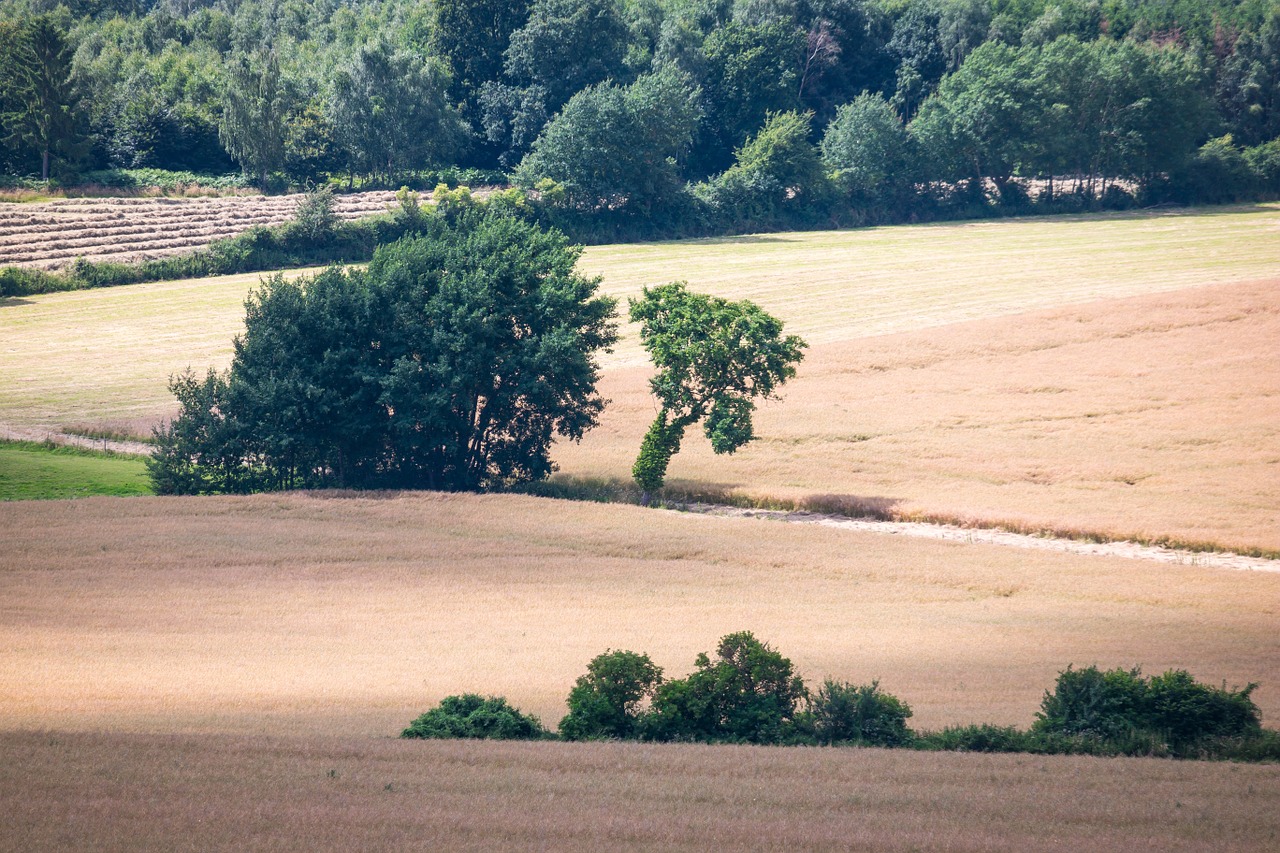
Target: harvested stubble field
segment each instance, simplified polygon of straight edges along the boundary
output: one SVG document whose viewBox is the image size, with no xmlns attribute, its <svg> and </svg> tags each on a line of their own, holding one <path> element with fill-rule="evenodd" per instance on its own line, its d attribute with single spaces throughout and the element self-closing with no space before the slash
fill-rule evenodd
<svg viewBox="0 0 1280 853">
<path fill-rule="evenodd" d="M 1205 543 L 1242 550 L 1280 550 L 1280 285 L 1280 207 L 1265 205 L 1204 211 L 936 225 L 592 248 L 584 255 L 583 269 L 604 275 L 604 288 L 625 298 L 645 285 L 686 277 L 696 289 L 758 301 L 814 344 L 783 401 L 761 407 L 758 441 L 732 457 L 715 458 L 700 435 L 691 435 L 670 469 L 673 482 L 697 489 L 875 510 L 904 517 L 935 516 L 1025 527 Z M 173 411 L 165 379 L 185 367 L 225 366 L 243 315 L 242 298 L 258 277 L 250 275 L 48 295 L 0 303 L 0 424 L 54 430 L 71 424 L 142 434 Z M 614 403 L 584 443 L 557 451 L 566 475 L 624 479 L 654 408 L 645 388 L 644 354 L 630 328 L 614 354 L 607 357 L 603 390 Z"/>
<path fill-rule="evenodd" d="M 891 537 L 511 496 L 290 494 L 208 499 L 105 499 L 0 505 L 5 556 L 0 588 L 0 730 L 0 800 L 8 849 L 354 849 L 440 848 L 815 849 L 1268 849 L 1276 835 L 1277 767 L 1163 761 L 912 754 L 877 751 L 616 745 L 429 744 L 386 740 L 444 695 L 471 690 L 501 694 L 553 724 L 564 713 L 564 697 L 591 657 L 609 647 L 645 650 L 673 677 L 690 671 L 694 655 L 731 630 L 750 628 L 790 656 L 806 679 L 872 680 L 911 703 L 919 728 L 962 722 L 1029 723 L 1044 688 L 1067 662 L 1188 668 L 1202 680 L 1262 681 L 1255 695 L 1269 723 L 1280 716 L 1279 574 L 1229 572 Z"/>
<path fill-rule="evenodd" d="M 179 198 L 83 198 L 31 204 L 0 206 L 0 266 L 12 265 L 59 270 L 79 257 L 98 262 L 134 262 L 187 253 L 206 247 L 215 240 L 235 236 L 255 226 L 277 225 L 292 219 L 303 195 Z M 335 196 L 334 211 L 340 219 L 349 220 L 384 213 L 397 203 L 393 192 L 379 191 Z"/>
<path fill-rule="evenodd" d="M 0 733 L 0 805 L 7 806 L 2 850 L 374 850 L 586 850 L 1165 851 L 1274 849 L 1279 823 L 1280 767 L 1188 764 L 1161 761 L 906 753 L 880 750 L 808 750 L 729 747 L 374 741 L 346 738 L 213 737 Z"/>
</svg>

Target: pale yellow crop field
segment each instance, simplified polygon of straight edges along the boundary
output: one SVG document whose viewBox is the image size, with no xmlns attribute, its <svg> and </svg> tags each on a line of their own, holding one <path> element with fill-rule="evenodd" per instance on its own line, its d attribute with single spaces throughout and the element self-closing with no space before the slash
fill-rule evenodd
<svg viewBox="0 0 1280 853">
<path fill-rule="evenodd" d="M 815 345 L 1107 298 L 1169 291 L 1189 286 L 1273 278 L 1280 270 L 1280 204 L 1189 211 L 1064 217 L 779 234 L 587 248 L 580 266 L 584 272 L 603 277 L 602 289 L 624 300 L 645 286 L 683 278 L 700 291 L 756 300 Z M 165 383 L 170 374 L 186 368 L 224 367 L 230 360 L 232 336 L 243 326 L 243 299 L 261 276 L 251 274 L 0 300 L 0 422 L 50 428 L 87 419 L 152 422 L 172 411 Z M 646 358 L 632 329 L 605 363 L 611 368 L 642 364 Z"/>
<path fill-rule="evenodd" d="M 788 749 L 723 746 L 379 741 L 347 737 L 176 736 L 115 734 L 0 733 L 0 801 L 6 819 L 0 849 L 22 851 L 245 850 L 417 850 L 698 851 L 713 850 L 1040 851 L 1252 851 L 1271 850 L 1280 827 L 1280 767 L 1262 765 L 999 755 L 932 754 L 864 749 Z"/>
<path fill-rule="evenodd" d="M 700 290 L 759 302 L 814 345 L 782 402 L 761 408 L 756 442 L 732 458 L 714 458 L 702 437 L 692 435 L 670 469 L 674 483 L 691 488 L 801 501 L 832 495 L 836 503 L 873 504 L 903 516 L 929 516 L 1275 552 L 1280 544 L 1280 205 L 932 225 L 589 248 L 581 266 L 623 300 L 644 285 L 682 278 Z M 144 434 L 174 410 L 166 378 L 185 368 L 225 367 L 242 317 L 242 300 L 259 277 L 251 275 L 34 297 L 0 303 L 0 425 L 52 430 L 74 427 Z M 614 403 L 581 447 L 564 446 L 555 453 L 565 475 L 624 480 L 654 408 L 646 393 L 644 355 L 631 328 L 605 360 L 604 392 Z"/>
<path fill-rule="evenodd" d="M 1280 551 L 1280 283 L 1273 281 L 1192 288 L 814 346 L 780 400 L 762 405 L 757 416 L 758 440 L 731 456 L 715 456 L 702 433 L 693 430 L 668 470 L 673 485 L 691 490 L 786 498 L 802 505 L 866 507 L 897 517 L 932 516 L 1013 527 L 1209 543 L 1239 550 Z M 644 367 L 608 372 L 601 390 L 613 401 L 601 427 L 556 455 L 565 475 L 624 480 L 654 412 Z"/>
<path fill-rule="evenodd" d="M 689 673 L 695 656 L 732 631 L 751 630 L 787 655 L 811 684 L 827 676 L 863 683 L 873 679 L 912 705 L 919 728 L 981 721 L 1028 726 L 1045 690 L 1065 665 L 1143 666 L 1150 674 L 1181 667 L 1212 683 L 1262 683 L 1254 695 L 1269 726 L 1280 720 L 1280 573 L 1237 571 L 959 543 L 944 543 L 805 526 L 512 496 L 408 495 L 345 498 L 294 493 L 237 498 L 130 498 L 0 504 L 0 728 L 391 737 L 445 695 L 470 691 L 499 694 L 554 726 L 565 712 L 564 698 L 591 658 L 611 647 L 648 652 L 672 677 Z"/>
</svg>

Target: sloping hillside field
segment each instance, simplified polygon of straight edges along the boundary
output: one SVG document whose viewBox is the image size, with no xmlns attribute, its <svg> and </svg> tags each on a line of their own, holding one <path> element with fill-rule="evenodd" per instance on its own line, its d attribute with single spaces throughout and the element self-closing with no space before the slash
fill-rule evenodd
<svg viewBox="0 0 1280 853">
<path fill-rule="evenodd" d="M 553 724 L 564 712 L 563 698 L 591 657 L 609 647 L 645 650 L 673 677 L 691 671 L 694 655 L 730 631 L 749 627 L 790 656 L 806 679 L 873 680 L 910 703 L 920 728 L 969 721 L 1029 724 L 1043 690 L 1066 663 L 1187 669 L 1209 681 L 1262 681 L 1255 696 L 1272 726 L 1280 716 L 1280 643 L 1275 632 L 1280 576 L 887 537 L 814 528 L 506 496 L 395 495 L 351 497 L 294 494 L 233 499 L 97 499 L 0 505 L 7 557 L 0 585 L 0 730 L 59 730 L 57 734 L 0 736 L 0 798 L 14 849 L 93 837 L 112 847 L 234 847 L 246 832 L 270 849 L 401 846 L 500 847 L 547 841 L 554 847 L 846 848 L 857 840 L 882 849 L 1057 849 L 1065 837 L 1175 849 L 1264 849 L 1280 818 L 1266 805 L 1280 796 L 1280 768 L 1212 763 L 883 753 L 873 750 L 753 749 L 611 745 L 456 746 L 384 741 L 445 695 L 469 690 L 501 694 Z"/>
<path fill-rule="evenodd" d="M 1253 695 L 1269 728 L 1280 723 L 1280 571 L 1233 570 L 507 495 L 294 493 L 238 497 L 0 501 L 0 850 L 477 849 L 1274 850 L 1280 833 L 1280 767 L 1187 761 L 609 743 L 428 743 L 393 739 L 415 717 L 451 693 L 499 694 L 554 727 L 589 659 L 609 648 L 648 652 L 670 677 L 684 676 L 722 634 L 749 629 L 789 657 L 805 680 L 873 681 L 911 705 L 917 730 L 971 723 L 1029 726 L 1045 690 L 1066 665 L 1186 670 L 1212 684 L 1260 683 Z M 645 285 L 686 278 L 695 289 L 760 302 L 813 344 L 796 380 L 758 413 L 758 441 L 724 459 L 693 434 L 669 470 L 679 488 L 797 504 L 1171 541 L 1274 555 L 1280 541 L 1280 206 L 930 226 L 589 249 L 581 264 L 623 298 Z M 176 370 L 226 365 L 254 275 L 0 300 L 0 428 L 140 435 L 172 411 L 165 380 Z M 556 450 L 564 478 L 624 480 L 654 409 L 634 328 L 605 360 L 603 390 L 613 403 L 584 443 Z"/>
<path fill-rule="evenodd" d="M 685 277 L 696 289 L 757 301 L 813 344 L 783 402 L 761 407 L 758 441 L 730 458 L 715 458 L 699 434 L 691 435 L 670 469 L 674 483 L 704 490 L 878 507 L 903 516 L 934 516 L 1275 552 L 1280 541 L 1280 206 L 1262 205 L 1218 210 L 937 225 L 591 248 L 581 266 L 603 276 L 603 288 L 624 298 L 643 286 Z M 0 301 L 0 426 L 146 433 L 173 410 L 166 377 L 187 367 L 225 366 L 254 275 L 143 285 Z M 567 446 L 556 453 L 565 475 L 625 479 L 653 409 L 647 393 L 644 354 L 632 329 L 606 364 L 604 390 L 614 403 L 581 447 Z"/>
</svg>

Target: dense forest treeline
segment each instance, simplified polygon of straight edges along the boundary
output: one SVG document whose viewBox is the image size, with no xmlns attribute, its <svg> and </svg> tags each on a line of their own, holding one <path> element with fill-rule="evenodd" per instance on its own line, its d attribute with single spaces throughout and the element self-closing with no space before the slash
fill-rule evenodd
<svg viewBox="0 0 1280 853">
<path fill-rule="evenodd" d="M 1280 193 L 1280 4 L 1263 0 L 420 0 L 160 0 L 0 0 L 0 168 L 8 176 L 50 176 L 68 183 L 91 170 L 149 168 L 216 174 L 239 170 L 265 188 L 336 181 L 399 185 L 444 167 L 503 170 L 558 210 L 568 229 L 625 232 L 640 219 L 653 231 L 688 233 L 819 221 L 849 224 L 941 215 L 997 203 L 1016 209 L 1034 202 L 1055 209 L 1163 201 L 1223 201 Z"/>
</svg>

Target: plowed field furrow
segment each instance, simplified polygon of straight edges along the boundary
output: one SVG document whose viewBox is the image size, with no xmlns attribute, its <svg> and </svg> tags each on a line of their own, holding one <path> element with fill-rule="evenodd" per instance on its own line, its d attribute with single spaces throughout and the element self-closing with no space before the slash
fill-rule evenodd
<svg viewBox="0 0 1280 853">
<path fill-rule="evenodd" d="M 152 240 L 138 239 L 131 241 L 110 243 L 97 248 L 92 254 L 95 260 L 104 260 L 110 255 L 124 255 L 155 251 L 170 248 L 182 250 L 197 249 L 206 245 L 208 241 L 203 235 L 187 238 L 172 238 L 161 240 Z M 28 258 L 22 263 L 39 262 L 56 262 L 69 260 L 88 255 L 84 249 L 67 249 L 45 255 L 39 258 Z"/>
<path fill-rule="evenodd" d="M 94 236 L 72 238 L 56 237 L 48 241 L 0 244 L 0 259 L 7 257 L 59 257 L 71 252 L 78 252 L 87 248 L 107 246 L 124 246 L 142 240 L 169 240 L 180 241 L 195 237 L 207 242 L 241 233 L 245 230 L 229 225 L 203 225 L 199 228 L 135 228 L 122 232 L 99 233 Z"/>
</svg>

